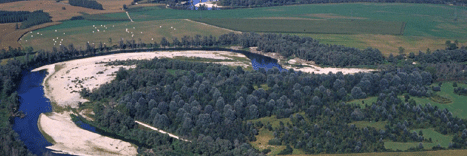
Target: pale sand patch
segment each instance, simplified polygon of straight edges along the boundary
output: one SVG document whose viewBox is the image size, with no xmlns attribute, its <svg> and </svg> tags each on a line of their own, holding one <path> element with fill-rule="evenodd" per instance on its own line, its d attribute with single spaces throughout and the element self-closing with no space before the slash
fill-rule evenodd
<svg viewBox="0 0 467 156">
<path fill-rule="evenodd" d="M 115 78 L 115 72 L 121 67 L 128 69 L 136 66 L 105 66 L 107 62 L 122 60 L 137 60 L 159 58 L 171 58 L 179 56 L 190 57 L 196 57 L 225 60 L 234 60 L 229 57 L 236 57 L 247 58 L 244 54 L 221 51 L 181 51 L 169 52 L 162 52 L 154 52 L 126 53 L 86 58 L 68 61 L 47 65 L 37 68 L 31 71 L 47 70 L 48 73 L 43 82 L 45 96 L 62 108 L 68 106 L 74 108 L 78 108 L 78 102 L 83 102 L 88 101 L 81 97 L 78 92 L 83 88 L 87 88 L 91 90 L 111 81 Z M 46 148 L 55 150 L 59 153 L 67 153 L 77 155 L 136 155 L 136 148 L 132 147 L 129 143 L 96 134 L 82 129 L 76 126 L 72 121 L 69 115 L 72 112 L 64 112 L 61 114 L 53 112 L 49 117 L 42 114 L 38 123 L 42 130 L 57 143 Z M 241 64 L 245 66 L 251 65 L 251 63 L 247 64 L 240 62 L 224 62 L 227 64 Z M 85 116 L 83 111 L 79 113 Z"/>
<path fill-rule="evenodd" d="M 49 146 L 46 148 L 57 151 L 56 153 L 63 153 L 75 155 L 90 155 L 88 156 L 97 155 L 137 155 L 137 150 L 134 146 L 129 143 L 120 140 L 107 137 L 82 129 L 75 125 L 71 119 L 70 112 L 65 112 L 60 114 L 54 112 L 49 116 L 42 114 L 40 115 L 39 120 L 38 126 L 45 132 L 55 140 L 56 144 Z"/>
<path fill-rule="evenodd" d="M 287 69 L 293 69 L 296 71 L 300 71 L 308 73 L 323 74 L 328 74 L 329 72 L 334 73 L 341 72 L 344 74 L 353 74 L 361 72 L 368 72 L 377 71 L 373 69 L 355 68 L 337 68 L 327 67 L 323 68 L 316 65 L 315 65 L 313 61 L 307 61 L 299 58 L 295 58 L 288 61 L 287 62 L 288 64 L 303 65 L 306 67 L 296 68 L 298 67 L 292 67 L 291 65 L 287 65 L 281 64 L 282 68 Z M 284 60 L 285 58 L 278 53 L 265 53 L 255 50 L 258 48 L 254 47 L 250 47 L 250 52 L 273 58 L 279 61 L 277 62 L 280 63 L 280 60 Z"/>
<path fill-rule="evenodd" d="M 136 66 L 106 66 L 106 63 L 112 61 L 133 59 L 137 60 L 146 59 L 152 59 L 156 57 L 161 58 L 171 58 L 179 56 L 188 57 L 196 57 L 212 59 L 229 60 L 233 59 L 227 56 L 247 58 L 244 54 L 221 51 L 177 51 L 175 52 L 152 52 L 130 53 L 117 54 L 80 59 L 57 63 L 40 67 L 31 71 L 37 71 L 47 69 L 49 73 L 46 77 L 43 83 L 46 98 L 48 98 L 59 106 L 64 107 L 69 106 L 72 108 L 78 108 L 78 102 L 87 102 L 87 100 L 80 97 L 79 92 L 84 88 L 91 90 L 97 88 L 101 85 L 109 82 L 115 78 L 114 72 L 115 72 L 121 67 L 128 69 Z M 230 65 L 237 65 L 245 67 L 251 65 L 240 62 L 217 62 L 215 63 Z M 63 67 L 58 71 L 54 70 L 55 65 L 59 65 Z"/>
<path fill-rule="evenodd" d="M 192 142 L 186 139 L 180 138 L 180 137 L 175 135 L 159 129 L 144 123 L 139 121 L 134 121 L 137 123 L 143 126 L 148 128 L 159 132 L 159 133 L 166 134 L 173 138 L 184 141 L 188 142 Z"/>
<path fill-rule="evenodd" d="M 372 69 L 354 68 L 335 68 L 327 67 L 323 68 L 315 65 L 307 64 L 307 66 L 312 66 L 310 67 L 305 67 L 299 68 L 288 66 L 284 66 L 282 67 L 288 69 L 292 68 L 296 71 L 300 71 L 309 73 L 322 74 L 327 74 L 330 72 L 336 74 L 337 72 L 341 72 L 344 74 L 353 74 L 362 72 L 362 73 L 375 71 L 377 70 Z"/>
<path fill-rule="evenodd" d="M 201 7 L 199 6 L 204 5 L 209 8 L 212 8 L 213 6 L 218 8 L 222 8 L 222 6 L 218 6 L 217 4 L 214 4 L 214 2 L 201 2 L 203 3 L 198 3 L 193 6 L 197 7 Z"/>
</svg>

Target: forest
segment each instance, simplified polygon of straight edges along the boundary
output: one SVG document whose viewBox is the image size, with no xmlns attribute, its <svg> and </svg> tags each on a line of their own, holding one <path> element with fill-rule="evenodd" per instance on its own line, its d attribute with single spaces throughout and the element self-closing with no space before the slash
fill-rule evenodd
<svg viewBox="0 0 467 156">
<path fill-rule="evenodd" d="M 92 9 L 103 10 L 102 4 L 101 4 L 94 0 L 69 0 L 69 4 L 73 6 L 78 6 Z"/>
<path fill-rule="evenodd" d="M 38 25 L 44 23 L 51 22 L 51 16 L 47 13 L 42 10 L 39 10 L 31 12 L 25 11 L 0 11 L 0 23 L 10 23 L 21 22 L 21 26 L 16 29 L 23 28 L 21 29 L 32 27 L 30 26 Z"/>
<path fill-rule="evenodd" d="M 131 70 L 119 69 L 116 80 L 91 92 L 85 89 L 80 94 L 94 102 L 96 116 L 95 124 L 117 134 L 124 136 L 137 136 L 140 132 L 131 121 L 138 120 L 191 140 L 197 140 L 194 144 L 185 143 L 171 139 L 158 140 L 164 137 L 151 137 L 155 134 L 146 133 L 148 137 L 138 136 L 139 142 L 152 148 L 156 155 L 165 155 L 171 153 L 185 153 L 215 155 L 233 155 L 242 146 L 244 151 L 253 152 L 245 155 L 262 152 L 251 148 L 248 142 L 255 141 L 260 128 L 264 126 L 274 132 L 274 139 L 269 141 L 271 145 L 288 145 L 304 151 L 309 154 L 328 153 L 378 152 L 391 151 L 383 147 L 383 140 L 389 140 L 405 142 L 431 142 L 421 134 L 411 132 L 407 129 L 424 128 L 432 128 L 441 133 L 455 136 L 451 148 L 466 148 L 465 141 L 467 132 L 464 119 L 459 119 L 446 109 L 440 109 L 429 104 L 423 105 L 412 100 L 403 101 L 397 97 L 406 93 L 414 97 L 431 96 L 434 91 L 428 86 L 434 82 L 431 74 L 412 65 L 398 70 L 389 70 L 379 73 L 361 73 L 352 75 L 334 74 L 309 74 L 290 70 L 281 72 L 277 69 L 252 71 L 245 71 L 241 68 L 231 68 L 221 65 L 161 59 L 155 59 L 148 61 L 113 62 L 108 65 L 136 64 L 137 68 Z M 292 124 L 281 124 L 279 128 L 271 128 L 268 123 L 253 123 L 248 120 L 272 116 L 279 118 L 290 118 Z M 371 127 L 359 128 L 348 124 L 354 121 L 385 121 L 389 123 L 384 130 L 377 130 Z M 370 96 L 378 96 L 378 101 L 363 108 L 345 103 L 353 99 L 362 99 Z M 202 146 L 215 139 L 225 143 L 225 147 L 222 145 Z M 259 86 L 265 84 L 271 89 L 265 90 Z M 161 147 L 157 145 L 162 141 L 167 146 Z M 225 151 L 218 149 L 230 149 Z"/>
</svg>

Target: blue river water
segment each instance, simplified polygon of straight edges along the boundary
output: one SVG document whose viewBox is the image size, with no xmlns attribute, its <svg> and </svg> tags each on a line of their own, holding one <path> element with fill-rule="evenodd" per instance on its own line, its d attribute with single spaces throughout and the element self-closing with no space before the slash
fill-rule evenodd
<svg viewBox="0 0 467 156">
<path fill-rule="evenodd" d="M 51 102 L 44 95 L 44 88 L 42 83 L 46 75 L 46 71 L 31 72 L 27 71 L 22 71 L 22 79 L 17 91 L 20 97 L 21 97 L 19 111 L 22 111 L 27 115 L 23 118 L 16 117 L 14 121 L 13 128 L 19 135 L 21 140 L 25 143 L 26 147 L 34 154 L 38 155 L 42 155 L 46 152 L 51 155 L 63 156 L 67 154 L 54 154 L 48 149 L 45 147 L 53 145 L 46 140 L 39 130 L 37 124 L 38 118 L 41 113 L 52 112 Z M 256 54 L 244 53 L 251 61 L 254 70 L 258 70 L 259 68 L 263 68 L 267 70 L 276 67 L 280 70 L 285 70 L 278 65 L 276 60 Z M 82 128 L 97 133 L 96 128 L 78 120 L 77 125 Z"/>
</svg>

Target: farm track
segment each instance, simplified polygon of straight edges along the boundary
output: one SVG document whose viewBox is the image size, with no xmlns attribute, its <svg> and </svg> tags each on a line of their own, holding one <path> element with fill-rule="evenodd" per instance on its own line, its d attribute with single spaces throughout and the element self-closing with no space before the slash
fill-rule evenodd
<svg viewBox="0 0 467 156">
<path fill-rule="evenodd" d="M 204 25 L 209 26 L 220 29 L 234 32 L 235 33 L 243 33 L 240 31 L 238 31 L 225 28 L 216 26 L 215 25 L 211 25 L 206 23 L 195 21 L 189 19 L 185 19 L 186 21 L 193 22 Z"/>
<path fill-rule="evenodd" d="M 159 129 L 151 126 L 142 122 L 138 121 L 135 120 L 135 122 L 141 125 L 150 129 L 158 132 L 164 134 L 166 134 L 173 138 L 187 142 L 192 142 L 188 140 L 175 135 Z"/>
</svg>

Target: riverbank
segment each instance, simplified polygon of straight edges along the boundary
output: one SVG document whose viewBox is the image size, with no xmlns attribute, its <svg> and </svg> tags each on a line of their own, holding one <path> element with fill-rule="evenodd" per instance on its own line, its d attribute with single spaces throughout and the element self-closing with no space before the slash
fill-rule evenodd
<svg viewBox="0 0 467 156">
<path fill-rule="evenodd" d="M 57 153 L 63 153 L 75 155 L 87 155 L 91 156 L 98 155 L 137 155 L 137 147 L 127 142 L 126 142 L 97 134 L 80 128 L 72 121 L 70 116 L 70 112 L 66 112 L 60 113 L 53 112 L 49 115 L 41 114 L 38 122 L 41 129 L 52 137 L 55 143 L 55 144 L 46 148 L 57 151 Z"/>
<path fill-rule="evenodd" d="M 293 69 L 296 71 L 300 71 L 308 73 L 323 74 L 334 73 L 341 72 L 344 74 L 353 74 L 361 72 L 365 73 L 366 72 L 371 72 L 376 71 L 375 69 L 353 68 L 344 68 L 322 67 L 318 66 L 312 61 L 308 61 L 298 58 L 296 58 L 288 60 L 278 53 L 266 53 L 259 51 L 256 50 L 257 47 L 250 47 L 249 50 L 252 54 L 253 53 L 265 56 L 270 57 L 277 60 L 280 65 L 285 69 Z M 301 67 L 296 67 L 299 66 Z"/>
<path fill-rule="evenodd" d="M 107 137 L 81 129 L 72 122 L 70 115 L 72 113 L 69 108 L 78 108 L 80 102 L 88 101 L 79 95 L 79 91 L 84 88 L 91 90 L 111 81 L 115 78 L 115 73 L 121 67 L 127 69 L 133 68 L 136 66 L 106 66 L 108 62 L 120 60 L 148 60 L 156 57 L 161 58 L 178 58 L 182 57 L 193 58 L 197 57 L 209 60 L 217 60 L 212 63 L 227 64 L 232 64 L 244 66 L 251 66 L 251 60 L 248 65 L 243 60 L 248 59 L 244 54 L 221 51 L 177 51 L 171 52 L 163 51 L 161 52 L 153 52 L 125 53 L 101 56 L 80 59 L 57 63 L 40 67 L 31 71 L 47 70 L 48 73 L 43 82 L 45 96 L 49 98 L 54 108 L 54 112 L 49 115 L 41 114 L 38 125 L 44 136 L 51 137 L 47 140 L 53 140 L 55 144 L 46 148 L 54 150 L 58 153 L 65 153 L 77 155 L 137 155 L 137 148 L 126 142 L 119 140 Z"/>
</svg>

